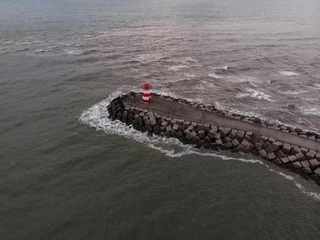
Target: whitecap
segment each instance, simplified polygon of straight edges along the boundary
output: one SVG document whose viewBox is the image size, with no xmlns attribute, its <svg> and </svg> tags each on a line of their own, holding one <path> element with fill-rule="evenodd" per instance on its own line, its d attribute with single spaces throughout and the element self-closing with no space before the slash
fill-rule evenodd
<svg viewBox="0 0 320 240">
<path fill-rule="evenodd" d="M 299 74 L 295 72 L 289 71 L 279 71 L 280 74 L 284 76 L 298 76 Z"/>
<path fill-rule="evenodd" d="M 303 115 L 309 115 L 320 116 L 320 109 L 318 108 L 305 108 L 301 107 L 300 110 Z"/>
<path fill-rule="evenodd" d="M 184 75 L 188 78 L 195 78 L 196 76 L 197 75 L 185 73 Z"/>
<path fill-rule="evenodd" d="M 263 84 L 263 81 L 255 77 L 245 76 L 241 76 L 240 78 L 238 77 L 233 77 L 229 79 L 233 82 L 244 83 L 248 83 L 252 86 L 257 86 L 257 84 Z"/>
<path fill-rule="evenodd" d="M 214 70 L 228 70 L 229 67 L 228 66 L 225 66 L 221 67 L 213 67 Z"/>
<path fill-rule="evenodd" d="M 182 58 L 180 62 L 182 63 L 195 62 L 195 63 L 198 62 L 197 60 L 190 57 L 184 57 L 186 58 Z"/>
<path fill-rule="evenodd" d="M 172 71 L 180 71 L 178 70 L 189 68 L 189 66 L 185 65 L 174 65 L 172 66 L 167 66 L 168 69 Z"/>
<path fill-rule="evenodd" d="M 320 89 L 320 84 L 313 84 L 316 89 Z"/>
<path fill-rule="evenodd" d="M 209 73 L 208 76 L 215 79 L 220 79 L 222 78 L 218 75 L 214 73 Z"/>
<path fill-rule="evenodd" d="M 72 49 L 66 49 L 64 50 L 66 54 L 75 56 L 79 56 L 84 54 L 84 51 L 80 50 Z"/>
<path fill-rule="evenodd" d="M 256 90 L 251 88 L 247 88 L 245 93 L 239 93 L 235 96 L 238 98 L 244 98 L 249 97 L 257 99 L 271 101 L 269 102 L 274 101 L 271 96 L 267 94 Z"/>
</svg>

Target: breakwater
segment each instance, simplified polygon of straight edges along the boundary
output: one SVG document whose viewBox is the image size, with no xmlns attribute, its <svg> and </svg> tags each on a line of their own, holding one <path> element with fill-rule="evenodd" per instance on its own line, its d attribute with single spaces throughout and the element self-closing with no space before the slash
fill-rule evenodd
<svg viewBox="0 0 320 240">
<path fill-rule="evenodd" d="M 142 132 L 148 132 L 149 135 L 155 134 L 164 137 L 170 137 L 179 139 L 183 144 L 191 144 L 198 148 L 211 149 L 215 151 L 227 151 L 249 153 L 274 163 L 282 167 L 292 170 L 307 179 L 312 179 L 320 185 L 320 135 L 316 133 L 305 131 L 301 129 L 267 122 L 259 118 L 240 115 L 223 110 L 219 110 L 212 106 L 190 102 L 183 99 L 176 99 L 171 97 L 153 94 L 153 102 L 149 104 L 142 104 L 140 95 L 132 92 L 112 100 L 108 107 L 109 117 L 113 120 L 117 119 L 125 123 Z"/>
</svg>

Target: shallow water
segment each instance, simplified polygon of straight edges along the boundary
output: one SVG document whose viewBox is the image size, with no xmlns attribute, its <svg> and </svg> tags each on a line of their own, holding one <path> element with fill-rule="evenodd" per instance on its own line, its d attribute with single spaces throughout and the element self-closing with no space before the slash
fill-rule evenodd
<svg viewBox="0 0 320 240">
<path fill-rule="evenodd" d="M 213 1 L 206 0 L 136 1 L 52 1 L 30 0 L 8 1 L 0 1 L 0 172 L 0 232 L 3 239 L 243 239 L 319 239 L 320 187 L 255 157 L 237 154 L 200 151 L 187 147 L 172 139 L 150 138 L 118 122 L 109 122 L 105 108 L 112 97 L 138 88 L 145 81 L 151 82 L 157 92 L 214 105 L 218 107 L 320 132 L 319 124 L 320 48 L 320 3 L 314 0 L 298 1 L 285 0 L 273 2 L 243 0 Z"/>
</svg>

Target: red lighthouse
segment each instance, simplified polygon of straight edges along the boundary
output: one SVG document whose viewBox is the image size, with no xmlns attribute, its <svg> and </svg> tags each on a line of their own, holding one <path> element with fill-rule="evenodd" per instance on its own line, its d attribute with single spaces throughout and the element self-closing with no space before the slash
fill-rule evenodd
<svg viewBox="0 0 320 240">
<path fill-rule="evenodd" d="M 152 99 L 152 95 L 151 97 L 152 91 L 152 86 L 150 84 L 146 83 L 142 85 L 142 101 L 145 103 L 150 103 Z"/>
</svg>

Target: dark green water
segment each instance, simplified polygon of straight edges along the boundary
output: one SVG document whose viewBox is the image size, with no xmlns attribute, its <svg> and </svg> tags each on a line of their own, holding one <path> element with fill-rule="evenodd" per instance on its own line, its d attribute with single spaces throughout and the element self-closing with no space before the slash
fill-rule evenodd
<svg viewBox="0 0 320 240">
<path fill-rule="evenodd" d="M 119 123 L 113 123 L 108 120 L 105 108 L 113 95 L 135 89 L 144 81 L 150 81 L 157 91 L 205 102 L 318 131 L 319 113 L 319 43 L 320 6 L 318 1 L 280 1 L 276 2 L 252 1 L 119 1 L 27 1 L 0 1 L 0 239 L 245 239 L 320 239 L 320 189 L 315 184 L 253 157 L 227 153 L 210 153 L 185 147 L 173 140 L 147 137 Z"/>
</svg>

